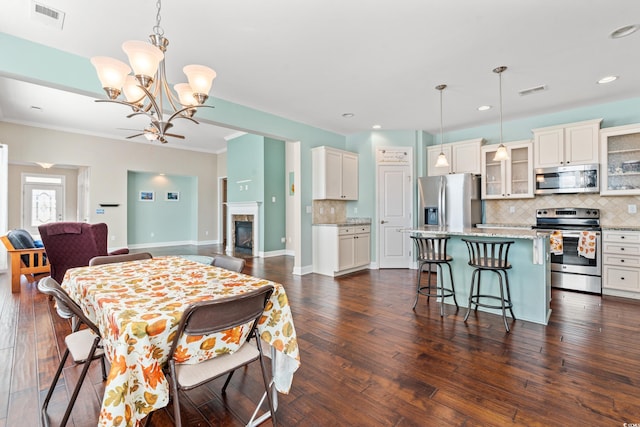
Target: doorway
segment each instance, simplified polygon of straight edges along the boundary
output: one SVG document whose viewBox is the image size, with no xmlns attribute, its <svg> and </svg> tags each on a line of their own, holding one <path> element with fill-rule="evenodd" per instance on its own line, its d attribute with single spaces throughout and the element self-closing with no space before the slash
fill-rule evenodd
<svg viewBox="0 0 640 427">
<path fill-rule="evenodd" d="M 408 234 L 403 231 L 412 227 L 413 197 L 413 164 L 412 147 L 394 147 L 392 148 L 378 148 L 376 154 L 377 176 L 377 216 L 379 220 L 378 227 L 378 268 L 411 268 L 411 244 Z"/>
<path fill-rule="evenodd" d="M 64 217 L 64 207 L 65 177 L 56 175 L 23 174 L 22 179 L 23 196 L 22 205 L 22 228 L 26 230 L 32 235 L 39 235 L 38 226 L 46 223 L 62 221 Z"/>
</svg>

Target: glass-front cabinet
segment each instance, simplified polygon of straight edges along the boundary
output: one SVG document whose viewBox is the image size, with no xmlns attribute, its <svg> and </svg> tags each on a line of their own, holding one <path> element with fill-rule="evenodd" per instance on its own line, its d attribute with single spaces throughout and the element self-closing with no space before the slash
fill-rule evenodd
<svg viewBox="0 0 640 427">
<path fill-rule="evenodd" d="M 600 195 L 640 195 L 640 124 L 601 129 L 601 157 L 602 161 Z"/>
<path fill-rule="evenodd" d="M 533 198 L 533 172 L 532 141 L 526 140 L 505 143 L 509 156 L 509 160 L 495 161 L 493 159 L 498 148 L 497 144 L 482 147 L 482 182 L 482 199 Z"/>
</svg>

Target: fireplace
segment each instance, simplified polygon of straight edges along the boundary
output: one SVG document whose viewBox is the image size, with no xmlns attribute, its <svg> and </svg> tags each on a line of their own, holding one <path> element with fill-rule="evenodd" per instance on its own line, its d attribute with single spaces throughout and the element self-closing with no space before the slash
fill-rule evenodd
<svg viewBox="0 0 640 427">
<path fill-rule="evenodd" d="M 255 256 L 259 256 L 260 240 L 259 202 L 227 202 L 227 238 L 226 254 L 232 254 L 236 251 Z"/>
<path fill-rule="evenodd" d="M 235 246 L 234 244 L 234 250 L 238 252 L 252 253 L 253 247 L 253 221 L 244 221 L 236 220 L 234 223 L 235 232 L 234 237 Z"/>
</svg>

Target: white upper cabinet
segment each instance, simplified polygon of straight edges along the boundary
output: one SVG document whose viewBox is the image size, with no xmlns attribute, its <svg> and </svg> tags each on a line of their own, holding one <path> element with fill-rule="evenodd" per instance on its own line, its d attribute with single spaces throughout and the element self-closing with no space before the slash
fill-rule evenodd
<svg viewBox="0 0 640 427">
<path fill-rule="evenodd" d="M 603 129 L 601 133 L 601 153 L 602 165 L 600 169 L 601 180 L 600 195 L 640 195 L 640 124 L 635 124 Z"/>
<path fill-rule="evenodd" d="M 312 148 L 312 197 L 316 200 L 358 200 L 358 154 L 324 146 Z"/>
<path fill-rule="evenodd" d="M 534 168 L 540 168 L 599 163 L 599 135 L 601 119 L 586 121 L 543 128 L 533 129 L 534 137 Z"/>
<path fill-rule="evenodd" d="M 484 139 L 476 139 L 454 143 L 440 145 L 436 145 L 428 147 L 427 152 L 427 166 L 428 176 L 432 176 L 459 173 L 466 173 L 481 174 L 481 149 Z M 445 155 L 449 163 L 449 167 L 434 167 L 441 150 Z"/>
<path fill-rule="evenodd" d="M 481 185 L 483 199 L 533 198 L 533 174 L 532 141 L 527 140 L 505 143 L 509 156 L 509 160 L 493 161 L 498 145 L 482 146 L 482 178 Z"/>
</svg>

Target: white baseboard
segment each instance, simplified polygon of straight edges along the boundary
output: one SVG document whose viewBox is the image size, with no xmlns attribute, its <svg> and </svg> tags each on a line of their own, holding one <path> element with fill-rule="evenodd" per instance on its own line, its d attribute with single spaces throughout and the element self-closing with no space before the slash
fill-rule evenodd
<svg viewBox="0 0 640 427">
<path fill-rule="evenodd" d="M 195 244 L 199 246 L 206 245 L 211 245 L 218 244 L 222 243 L 218 240 L 207 240 L 203 241 L 200 241 Z"/>
<path fill-rule="evenodd" d="M 307 265 L 309 266 L 299 267 L 294 267 L 292 274 L 297 275 L 304 275 L 313 273 L 313 265 Z"/>
<path fill-rule="evenodd" d="M 277 250 L 275 251 L 263 252 L 259 252 L 259 257 L 264 258 L 274 257 L 278 256 L 282 256 L 286 255 L 286 254 L 285 250 Z"/>
</svg>

